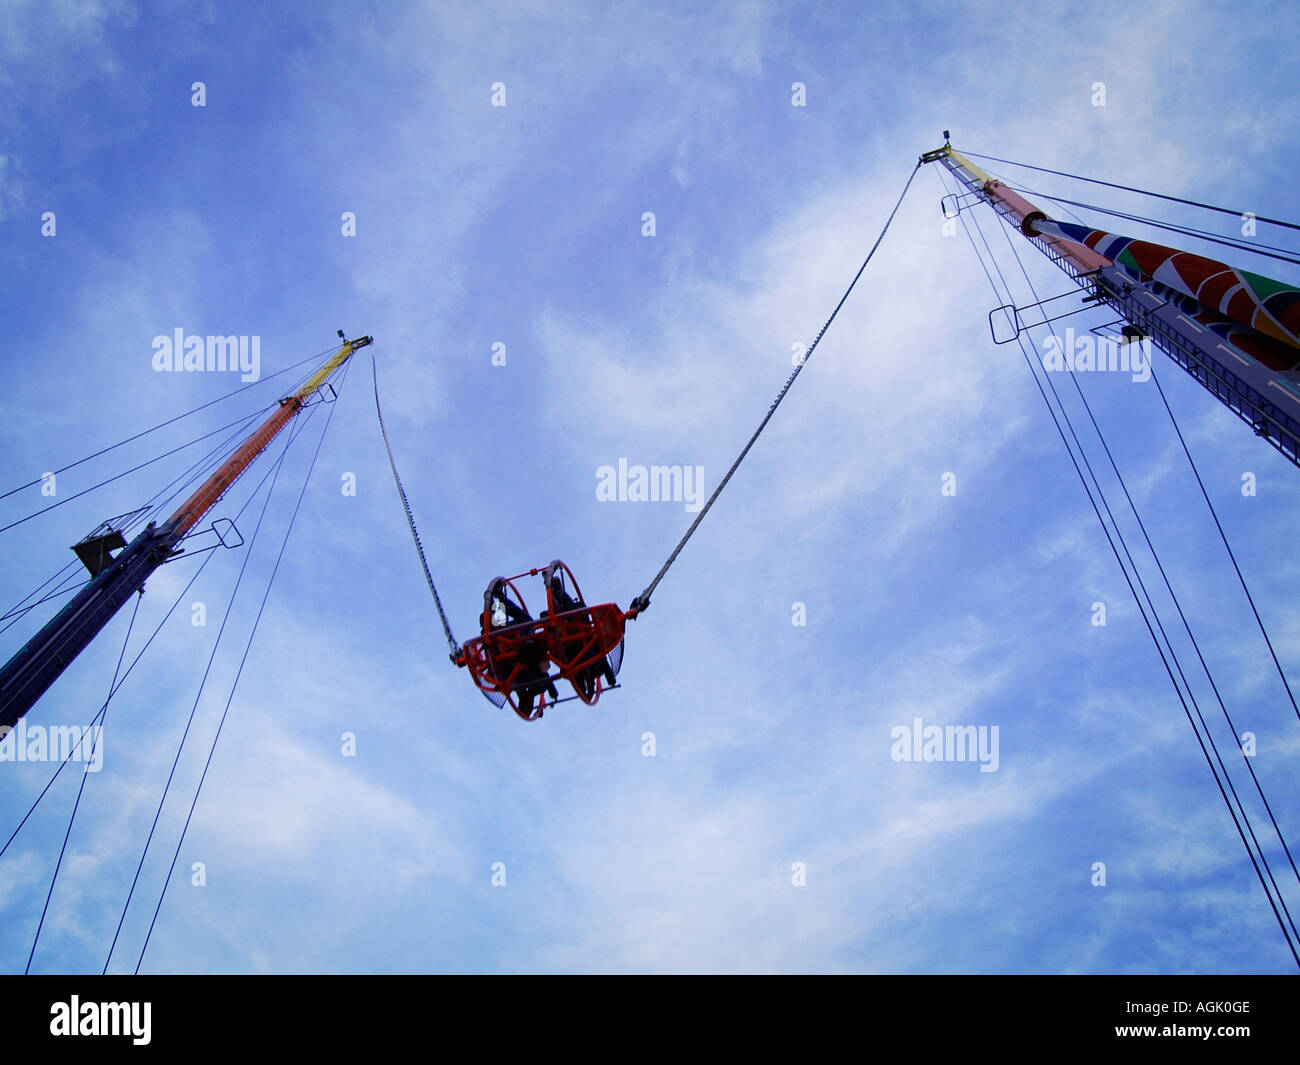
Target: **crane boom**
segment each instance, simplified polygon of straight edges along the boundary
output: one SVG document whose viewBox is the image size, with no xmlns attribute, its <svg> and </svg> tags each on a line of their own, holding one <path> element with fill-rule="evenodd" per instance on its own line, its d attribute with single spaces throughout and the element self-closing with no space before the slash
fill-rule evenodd
<svg viewBox="0 0 1300 1065">
<path fill-rule="evenodd" d="M 1007 224 L 1024 236 L 1087 292 L 1087 302 L 1108 305 L 1131 326 L 1134 336 L 1147 337 L 1216 398 L 1298 467 L 1300 458 L 1300 289 L 1196 254 L 1054 219 L 947 144 L 920 157 L 922 162 L 941 162 L 969 193 L 989 204 Z"/>
<path fill-rule="evenodd" d="M 127 545 L 114 529 L 88 548 L 85 542 L 76 546 L 79 555 L 91 570 L 92 579 L 0 669 L 0 739 L 7 733 L 102 630 L 131 595 L 141 591 L 151 574 L 181 550 L 179 544 L 280 432 L 301 410 L 309 399 L 359 349 L 372 343 L 371 336 L 343 341 L 339 349 L 295 392 L 279 401 L 279 406 L 161 526 L 151 522 Z M 114 536 L 120 553 L 112 556 Z"/>
</svg>

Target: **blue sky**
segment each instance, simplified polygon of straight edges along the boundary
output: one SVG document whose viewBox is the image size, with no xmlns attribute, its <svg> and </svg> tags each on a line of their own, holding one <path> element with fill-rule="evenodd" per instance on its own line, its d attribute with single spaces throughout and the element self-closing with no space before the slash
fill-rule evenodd
<svg viewBox="0 0 1300 1065">
<path fill-rule="evenodd" d="M 566 703 L 532 726 L 492 708 L 450 664 L 387 467 L 363 360 L 348 375 L 148 950 L 143 971 L 1283 972 L 1292 964 L 1168 680 L 1018 351 L 989 341 L 990 293 L 968 244 L 941 231 L 939 175 L 926 168 L 855 294 L 760 442 L 629 634 L 622 689 L 592 708 Z M 234 387 L 217 375 L 154 373 L 151 340 L 162 333 L 259 335 L 264 375 L 328 347 L 336 328 L 372 334 L 392 440 L 452 624 L 467 639 L 488 578 L 564 557 L 590 599 L 629 603 L 691 520 L 680 503 L 598 502 L 596 470 L 607 463 L 700 465 L 715 485 L 869 248 L 916 158 L 951 128 L 956 146 L 1285 218 L 1293 216 L 1297 60 L 1280 33 L 1285 5 L 776 5 L 100 3 L 7 3 L 0 12 L 0 223 L 6 339 L 0 433 L 5 490 Z M 32 969 L 99 972 L 242 556 L 217 554 L 111 706 L 103 771 L 90 777 Z M 1257 769 L 1284 827 L 1300 824 L 1292 777 L 1300 732 L 1156 394 L 1124 376 L 1083 381 L 1236 721 L 1259 735 Z M 1288 673 L 1300 673 L 1295 470 L 1159 356 L 1160 374 Z M 322 417 L 313 418 L 287 461 L 119 943 L 112 971 L 133 966 Z M 66 547 L 103 519 L 137 507 L 185 466 L 156 465 L 3 534 L 6 608 L 73 556 Z M 0 864 L 0 970 L 23 970 L 77 785 L 66 773 Z M 919 716 L 927 723 L 999 726 L 1000 767 L 892 761 L 890 730 Z M 33 712 L 32 723 L 87 720 L 101 701 L 127 629 L 124 613 Z M 273 383 L 61 478 L 66 495 L 276 398 Z M 182 560 L 151 579 L 132 640 L 137 648 L 198 566 Z M 0 798 L 5 837 L 49 776 L 47 765 L 6 764 Z M 1066 291 L 1066 280 L 1032 251 L 1025 262 L 1041 293 Z M 0 502 L 2 525 L 43 504 L 33 489 Z M 1087 188 L 1033 174 L 1030 186 L 1087 200 Z M 1151 213 L 1150 203 L 1111 193 L 1097 202 Z M 248 483 L 215 513 L 229 516 L 247 499 Z M 187 623 L 193 601 L 207 604 L 207 627 Z"/>
</svg>

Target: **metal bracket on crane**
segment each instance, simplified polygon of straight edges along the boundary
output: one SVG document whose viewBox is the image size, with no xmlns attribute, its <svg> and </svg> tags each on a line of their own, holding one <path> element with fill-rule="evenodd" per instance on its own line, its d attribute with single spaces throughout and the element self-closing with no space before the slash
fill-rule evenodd
<svg viewBox="0 0 1300 1065">
<path fill-rule="evenodd" d="M 72 547 L 74 551 L 93 577 L 97 576 L 115 560 L 115 552 L 127 546 L 123 532 L 135 517 L 145 512 L 146 507 L 117 516 L 103 522 Z"/>
<path fill-rule="evenodd" d="M 217 518 L 212 522 L 210 529 L 217 537 L 222 547 L 230 550 L 244 545 L 244 539 L 232 520 L 227 518 Z"/>
<path fill-rule="evenodd" d="M 1140 341 L 1150 336 L 1145 330 L 1136 325 L 1130 323 L 1128 319 L 1121 316 L 1110 321 L 1090 328 L 1091 333 L 1101 338 L 1123 345 Z"/>
<path fill-rule="evenodd" d="M 219 547 L 229 550 L 234 550 L 244 545 L 245 541 L 232 519 L 226 518 L 218 518 L 213 520 L 207 528 L 191 532 L 178 541 L 178 549 L 167 561 L 172 561 L 182 555 L 189 557 L 215 550 Z M 191 541 L 209 534 L 215 536 L 217 542 L 195 547 L 188 546 Z M 186 544 L 185 548 L 180 548 L 179 544 Z"/>
<path fill-rule="evenodd" d="M 941 198 L 940 204 L 942 216 L 946 219 L 954 219 L 964 210 L 968 209 L 978 203 L 983 202 L 984 197 L 979 192 L 969 192 L 964 194 L 947 194 Z M 949 211 L 949 201 L 952 201 L 952 212 Z"/>
<path fill-rule="evenodd" d="M 1081 296 L 1082 305 L 1060 313 L 1049 314 L 1047 310 L 1049 304 L 1072 297 L 1079 298 L 1078 289 L 1072 290 L 1022 306 L 1007 304 L 993 308 L 989 313 L 990 333 L 995 344 L 1002 345 L 1016 341 L 1022 334 L 1032 327 L 1044 325 L 1081 313 L 1105 301 L 1105 296 L 1099 289 Z M 1007 324 L 1012 334 L 1001 338 L 993 317 L 1001 311 Z M 1036 308 L 1040 313 L 1040 320 L 1025 322 L 1021 315 Z"/>
<path fill-rule="evenodd" d="M 304 409 L 311 406 L 321 403 L 333 403 L 337 398 L 337 394 L 332 384 L 327 383 L 314 392 L 304 401 L 302 405 Z"/>
</svg>

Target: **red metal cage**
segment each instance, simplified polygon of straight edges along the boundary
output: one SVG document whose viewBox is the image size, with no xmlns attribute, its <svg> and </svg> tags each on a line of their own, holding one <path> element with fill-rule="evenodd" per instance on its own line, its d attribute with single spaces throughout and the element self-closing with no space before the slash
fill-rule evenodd
<svg viewBox="0 0 1300 1065">
<path fill-rule="evenodd" d="M 477 687 L 497 706 L 509 705 L 524 721 L 538 720 L 547 706 L 574 698 L 594 706 L 602 692 L 615 686 L 622 659 L 626 615 L 614 602 L 587 607 L 571 570 L 559 559 L 546 566 L 507 578 L 495 578 L 485 591 L 480 636 L 465 642 L 458 663 L 467 667 Z M 547 607 L 537 619 L 532 619 L 516 581 L 541 574 L 544 580 Z M 508 611 L 508 623 L 500 626 L 493 623 L 494 600 Z M 555 685 L 562 679 L 572 687 L 574 695 L 561 698 Z"/>
</svg>

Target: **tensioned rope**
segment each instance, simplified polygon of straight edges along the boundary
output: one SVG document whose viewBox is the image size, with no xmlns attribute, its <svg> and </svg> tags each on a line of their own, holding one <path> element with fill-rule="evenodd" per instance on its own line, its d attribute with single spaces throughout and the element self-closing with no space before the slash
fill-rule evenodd
<svg viewBox="0 0 1300 1065">
<path fill-rule="evenodd" d="M 152 517 L 156 517 L 169 502 L 222 461 L 229 454 L 232 444 L 246 436 L 247 426 L 265 412 L 265 408 L 251 414 L 227 437 L 165 487 L 161 489 L 137 512 L 135 517 L 120 527 L 120 531 L 125 537 Z M 38 605 L 74 591 L 88 583 L 90 579 L 77 580 L 82 567 L 74 559 L 33 591 L 27 594 L 14 608 L 0 616 L 0 622 L 6 622 L 0 629 L 1 634 Z M 33 602 L 27 601 L 63 577 L 62 582 L 54 591 Z M 165 500 L 160 497 L 177 485 Z M 79 571 L 68 576 L 71 569 Z"/>
<path fill-rule="evenodd" d="M 154 518 L 161 516 L 168 504 L 206 478 L 208 474 L 222 464 L 247 437 L 253 423 L 264 414 L 264 410 L 255 411 L 227 437 L 147 500 L 135 518 L 130 521 L 124 530 L 124 534 Z"/>
<path fill-rule="evenodd" d="M 252 533 L 206 665 L 164 786 L 108 952 L 102 972 L 106 974 L 142 873 L 144 863 L 156 832 L 163 810 L 227 625 L 233 612 L 236 599 L 254 550 L 256 542 L 282 469 L 290 449 L 308 425 L 316 409 L 313 409 L 302 422 L 290 431 L 285 444 L 272 469 L 267 471 L 272 478 L 255 527 Z M 261 490 L 260 482 L 254 494 Z"/>
<path fill-rule="evenodd" d="M 250 382 L 219 397 L 139 432 L 116 443 L 103 448 L 55 470 L 51 473 L 59 474 L 107 453 L 221 402 L 308 363 L 318 362 L 323 355 L 335 349 L 331 348 L 294 363 L 275 373 L 261 377 L 256 381 Z M 38 478 L 0 494 L 0 499 L 42 483 L 42 479 Z"/>
<path fill-rule="evenodd" d="M 1198 228 L 1165 222 L 1143 215 L 1115 210 L 1084 202 L 1051 195 L 1029 188 L 1022 189 L 1031 195 L 1060 204 L 1076 207 L 1147 225 L 1185 236 L 1191 236 L 1233 249 L 1258 255 L 1300 266 L 1300 258 L 1286 249 L 1267 244 L 1247 242 L 1225 237 Z"/>
<path fill-rule="evenodd" d="M 35 953 L 67 850 L 68 845 L 97 749 L 102 751 L 101 741 L 103 724 L 91 743 L 91 752 L 84 770 L 57 861 L 52 875 L 51 882 L 34 937 L 24 974 L 30 974 Z M 143 590 L 136 595 L 124 641 L 105 702 L 100 713 L 106 722 L 106 712 L 117 686 L 118 679 L 138 613 Z"/>
<path fill-rule="evenodd" d="M 92 578 L 88 577 L 82 580 L 80 576 L 80 562 L 74 559 L 28 594 L 6 613 L 0 615 L 0 621 L 6 622 L 0 629 L 0 633 L 4 632 L 36 606 L 74 590 L 89 582 Z M 28 604 L 28 599 L 41 594 L 47 587 L 57 583 L 56 589 L 37 600 Z M 77 566 L 79 572 L 70 572 Z"/>
<path fill-rule="evenodd" d="M 632 602 L 627 615 L 632 618 L 649 607 L 651 595 L 703 520 L 770 420 L 847 300 L 887 233 L 921 165 L 918 161 L 869 252 L 829 317 L 818 332 L 801 360 L 787 379 L 756 429 L 698 514 L 651 582 Z"/>
<path fill-rule="evenodd" d="M 461 653 L 461 649 L 453 633 L 430 571 L 410 504 L 398 471 L 384 421 L 378 393 L 376 361 L 372 347 L 371 357 L 372 365 L 372 377 L 378 421 L 397 489 L 405 510 L 411 534 L 419 555 L 428 586 L 433 598 L 444 629 L 452 661 L 456 662 Z"/>
<path fill-rule="evenodd" d="M 202 561 L 182 590 L 178 594 L 141 649 L 113 688 L 113 694 L 123 685 L 171 616 L 190 591 L 214 556 L 211 552 L 205 554 Z M 104 710 L 100 708 L 74 743 L 67 756 L 63 759 L 29 809 L 0 849 L 0 858 L 5 854 L 62 772 L 80 748 L 83 736 L 100 721 Z M 257 496 L 268 478 L 278 467 L 278 463 L 268 469 L 232 520 L 237 521 Z M 315 410 L 308 413 L 306 420 L 310 420 Z"/>
<path fill-rule="evenodd" d="M 1300 719 L 1300 707 L 1275 650 L 1271 639 L 1218 517 L 1217 513 L 1171 409 L 1153 367 L 1152 376 L 1175 431 L 1231 561 L 1235 572 L 1257 623 L 1288 698 L 1298 719 Z M 1241 250 L 1266 254 L 1270 251 L 1286 251 L 1269 245 L 1259 245 L 1230 241 L 1199 229 L 1171 225 L 1138 215 L 1127 214 L 1076 201 L 1058 198 L 1020 186 L 1013 186 L 1057 203 L 1077 206 L 1148 224 L 1183 234 L 1200 237 Z M 987 156 L 981 156 L 976 153 L 967 153 L 984 159 L 1072 177 L 1071 175 Z M 1269 256 L 1275 258 L 1282 258 L 1289 262 L 1300 263 L 1300 259 L 1283 256 Z M 1213 208 L 1227 213 L 1235 213 L 1222 208 Z M 1104 185 L 1111 184 L 1106 182 L 1095 182 Z M 1079 178 L 1088 182 L 1094 179 Z M 1127 186 L 1111 186 L 1119 189 Z M 1160 197 L 1167 199 L 1178 199 L 1171 197 Z"/>
<path fill-rule="evenodd" d="M 964 150 L 963 154 L 971 157 L 1056 175 L 1173 202 L 1195 207 L 1240 218 L 1250 213 L 1207 204 L 1192 200 L 1148 191 L 1130 186 L 1114 183 L 1057 170 L 1009 160 Z M 1294 230 L 1300 230 L 1300 224 L 1255 215 L 1256 221 L 1263 222 Z"/>
<path fill-rule="evenodd" d="M 1201 476 L 1171 409 L 1164 391 L 1153 370 L 1152 377 L 1166 410 L 1172 421 L 1180 443 L 1190 465 L 1243 590 L 1298 719 L 1300 719 L 1300 709 L 1257 607 L 1218 516 Z"/>
<path fill-rule="evenodd" d="M 332 405 L 303 480 L 299 494 L 288 520 L 278 555 L 272 568 L 221 715 L 201 774 L 154 911 L 134 971 L 138 975 L 154 930 L 170 883 L 227 718 L 289 541 L 295 523 L 337 406 Z M 340 379 L 339 390 L 343 387 L 349 365 Z"/>
<path fill-rule="evenodd" d="M 1081 387 L 1076 373 L 1069 373 L 1069 377 L 1097 436 L 1168 593 L 1231 733 L 1235 738 L 1239 734 L 1177 595 L 1110 448 L 1105 436 Z M 1143 583 L 1143 590 L 1146 594 L 1160 632 L 1171 652 L 1176 667 L 1211 746 L 1232 796 L 1241 812 L 1244 823 L 1259 854 L 1271 884 L 1294 937 L 1300 942 L 1300 932 L 1297 928 L 1243 803 L 1238 794 L 1228 769 L 1193 694 L 1189 682 L 1148 591 Z M 1300 874 L 1286 839 L 1248 756 L 1238 747 L 1244 763 L 1294 874 L 1300 883 Z M 1020 256 L 1019 249 L 1012 239 L 1009 226 L 998 225 L 1035 302 L 1042 302 Z M 1121 535 L 1121 540 L 1131 567 L 1137 572 L 1136 563 Z M 1171 420 L 1181 440 L 1182 434 L 1170 410 Z M 1101 488 L 1094 475 L 1094 480 L 1100 494 Z M 1111 520 L 1118 526 L 1112 513 Z M 1083 445 L 1075 438 L 1081 449 Z"/>
<path fill-rule="evenodd" d="M 1228 810 L 1243 845 L 1246 849 L 1253 868 L 1265 892 L 1267 899 L 1294 960 L 1300 967 L 1300 956 L 1292 939 L 1287 923 L 1279 909 L 1278 903 L 1269 887 L 1269 880 L 1277 887 L 1270 870 L 1267 880 L 1260 866 L 1260 858 L 1267 862 L 1261 848 L 1258 860 L 1255 851 L 1242 828 L 1237 811 L 1229 797 L 1228 792 L 1224 786 L 1224 781 L 1220 779 L 1219 769 L 1215 765 L 1206 744 L 1207 740 L 1214 747 L 1213 737 L 1208 733 L 1207 727 L 1205 737 L 1197 727 L 1191 711 L 1188 706 L 1188 697 L 1195 703 L 1195 698 L 1189 686 L 1186 697 L 1170 664 L 1170 657 L 1172 657 L 1179 676 L 1183 676 L 1182 669 L 1177 660 L 1177 655 L 1171 643 L 1168 648 L 1169 653 L 1167 657 L 1165 648 L 1161 643 L 1147 611 L 1149 606 L 1154 614 L 1155 609 L 1154 604 L 1146 590 L 1145 585 L 1135 566 L 1132 576 L 1126 566 L 1115 541 L 1117 537 L 1124 548 L 1124 554 L 1129 557 L 1130 564 L 1134 563 L 1124 540 L 1122 532 L 1117 524 L 1093 471 L 1076 433 L 1070 421 L 1068 413 L 1065 409 L 1049 375 L 1044 370 L 1042 376 L 1047 379 L 1047 383 L 1057 401 L 1057 405 L 1060 409 L 1060 418 L 1052 406 L 1042 382 L 1039 378 L 1039 370 L 1035 361 L 1030 356 L 1022 339 L 1017 335 L 1017 342 L 1027 366 L 1030 371 L 1035 383 L 1062 440 L 1065 445 L 1069 456 L 1096 516 L 1110 547 L 1120 566 L 1122 574 L 1139 608 L 1140 613 L 1156 648 L 1159 656 L 1178 697 L 1188 721 L 1192 728 L 1207 764 Z M 962 220 L 963 228 L 990 285 L 993 289 L 996 299 L 1003 299 L 984 261 L 984 256 L 981 255 L 964 217 L 963 211 L 959 216 Z M 989 245 L 977 220 L 976 228 L 979 233 L 994 269 L 1001 279 L 1010 299 L 1010 289 L 1005 280 Z M 1100 508 L 1096 499 L 1080 464 L 1080 458 L 1086 466 L 1101 499 Z M 1080 451 L 1079 457 L 1075 456 L 1074 450 L 1071 446 L 1061 423 L 1062 418 L 1069 429 L 1070 433 Z M 1115 536 L 1113 537 L 1110 529 L 1102 515 L 1101 507 L 1104 507 L 1112 522 L 1115 527 Z M 1157 614 L 1155 620 L 1163 636 L 1164 631 Z M 1139 595 L 1134 583 L 1135 579 L 1142 589 L 1143 595 Z M 943 180 L 944 174 L 940 171 L 941 182 L 947 192 L 947 182 Z M 1197 708 L 1197 715 L 1201 720 L 1204 727 L 1204 720 Z M 1243 806 L 1242 807 L 1242 816 L 1247 817 Z M 1223 774 L 1227 776 L 1226 766 Z M 1231 787 L 1230 777 L 1227 784 Z M 1142 600 L 1146 596 L 1146 605 Z M 1250 834 L 1254 838 L 1253 828 Z M 1218 762 L 1222 765 L 1221 756 Z M 1165 635 L 1166 644 L 1169 640 Z M 1216 755 L 1219 753 L 1215 748 Z M 1235 788 L 1233 794 L 1235 799 Z M 1280 901 L 1280 890 L 1278 893 Z M 1186 680 L 1184 675 L 1184 685 Z"/>
<path fill-rule="evenodd" d="M 100 488 L 158 462 L 209 438 L 232 428 L 246 423 L 257 413 L 270 409 L 276 405 L 271 404 L 250 415 L 245 415 L 216 429 L 136 465 L 83 490 L 0 527 L 0 532 L 4 532 Z"/>
</svg>

